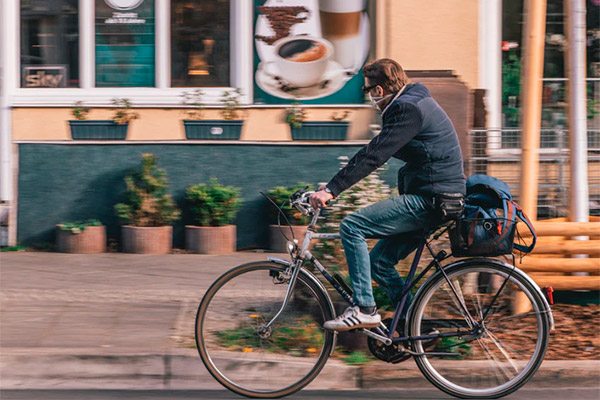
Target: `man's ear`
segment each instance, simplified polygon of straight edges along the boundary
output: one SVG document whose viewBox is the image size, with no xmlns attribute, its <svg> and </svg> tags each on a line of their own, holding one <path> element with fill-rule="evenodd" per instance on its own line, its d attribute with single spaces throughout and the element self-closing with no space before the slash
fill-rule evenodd
<svg viewBox="0 0 600 400">
<path fill-rule="evenodd" d="M 384 96 L 384 90 L 381 86 L 377 85 L 375 89 L 377 93 L 377 96 L 382 97 Z"/>
</svg>

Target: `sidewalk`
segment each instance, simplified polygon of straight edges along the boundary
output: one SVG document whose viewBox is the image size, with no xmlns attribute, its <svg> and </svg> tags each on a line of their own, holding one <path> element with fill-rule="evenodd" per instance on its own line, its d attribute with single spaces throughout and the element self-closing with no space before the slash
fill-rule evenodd
<svg viewBox="0 0 600 400">
<path fill-rule="evenodd" d="M 77 255 L 34 252 L 0 253 L 0 352 L 0 384 L 2 389 L 33 388 L 73 389 L 77 388 L 180 389 L 217 389 L 221 387 L 207 372 L 192 346 L 196 308 L 207 287 L 221 274 L 233 266 L 278 255 L 261 253 L 243 252 L 221 256 L 178 254 L 158 256 L 111 253 L 95 255 Z M 422 387 L 430 384 L 424 379 L 412 360 L 396 365 L 374 362 L 362 367 L 349 366 L 336 359 L 330 359 L 323 373 L 308 387 L 314 389 L 347 389 L 349 380 L 357 388 Z M 600 379 L 600 361 L 546 361 L 529 386 L 598 386 Z"/>
</svg>

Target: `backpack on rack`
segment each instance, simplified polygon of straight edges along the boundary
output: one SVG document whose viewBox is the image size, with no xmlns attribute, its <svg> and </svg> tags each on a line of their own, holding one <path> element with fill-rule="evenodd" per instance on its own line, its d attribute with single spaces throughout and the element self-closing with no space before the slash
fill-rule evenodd
<svg viewBox="0 0 600 400">
<path fill-rule="evenodd" d="M 524 253 L 529 253 L 533 250 L 537 238 L 533 225 L 517 203 L 512 200 L 509 186 L 504 182 L 496 178 L 486 175 L 473 175 L 467 179 L 466 187 L 467 193 L 463 214 L 449 230 L 449 236 L 454 257 L 479 256 L 498 256 L 512 253 L 514 249 Z M 528 246 L 514 242 L 518 219 L 522 220 L 532 233 L 532 243 Z"/>
</svg>

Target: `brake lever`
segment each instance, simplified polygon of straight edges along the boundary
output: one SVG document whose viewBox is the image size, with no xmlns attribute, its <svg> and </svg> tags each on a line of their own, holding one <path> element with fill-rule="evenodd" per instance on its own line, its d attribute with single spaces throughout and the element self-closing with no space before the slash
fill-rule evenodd
<svg viewBox="0 0 600 400">
<path fill-rule="evenodd" d="M 299 204 L 296 204 L 295 207 L 304 215 L 308 215 L 308 210 L 306 208 Z"/>
<path fill-rule="evenodd" d="M 296 199 L 300 198 L 300 200 L 305 193 L 307 188 L 308 190 L 309 186 L 307 186 L 303 189 L 297 189 L 290 197 L 290 201 L 291 203 L 296 201 Z"/>
</svg>

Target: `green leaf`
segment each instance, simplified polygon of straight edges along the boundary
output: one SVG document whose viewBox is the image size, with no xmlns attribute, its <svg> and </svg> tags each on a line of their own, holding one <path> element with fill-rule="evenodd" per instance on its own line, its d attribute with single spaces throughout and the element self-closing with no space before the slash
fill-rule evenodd
<svg viewBox="0 0 600 400">
<path fill-rule="evenodd" d="M 221 226 L 233 223 L 241 205 L 240 195 L 241 189 L 233 186 L 223 186 L 216 178 L 211 178 L 208 184 L 204 183 L 191 186 L 186 189 L 185 199 L 187 204 L 196 224 L 202 226 Z"/>
<path fill-rule="evenodd" d="M 170 225 L 180 217 L 180 212 L 168 191 L 168 181 L 165 171 L 157 166 L 158 158 L 149 152 L 141 155 L 141 163 L 140 168 L 124 178 L 127 202 L 115 205 L 115 211 L 119 218 L 125 223 L 137 226 L 161 226 Z"/>
</svg>

